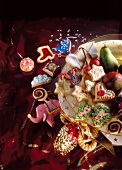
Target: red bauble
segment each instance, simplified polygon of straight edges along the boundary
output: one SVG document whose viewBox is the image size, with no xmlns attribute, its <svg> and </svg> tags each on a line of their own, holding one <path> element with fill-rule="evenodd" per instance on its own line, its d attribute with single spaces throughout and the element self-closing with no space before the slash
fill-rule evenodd
<svg viewBox="0 0 122 170">
<path fill-rule="evenodd" d="M 122 103 L 121 101 L 118 105 L 118 108 L 121 109 L 122 109 Z"/>
<path fill-rule="evenodd" d="M 91 58 L 89 65 L 92 66 L 93 64 L 97 66 L 100 66 L 100 61 L 96 58 L 92 59 Z"/>
<path fill-rule="evenodd" d="M 85 74 L 87 74 L 89 70 L 90 71 L 91 70 L 91 66 L 90 65 L 86 65 L 88 66 L 85 66 L 83 70 Z"/>
</svg>

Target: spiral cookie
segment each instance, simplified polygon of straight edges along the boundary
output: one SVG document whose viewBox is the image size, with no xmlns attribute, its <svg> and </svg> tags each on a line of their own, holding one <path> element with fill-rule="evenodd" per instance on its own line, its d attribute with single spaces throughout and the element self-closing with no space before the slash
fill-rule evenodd
<svg viewBox="0 0 122 170">
<path fill-rule="evenodd" d="M 88 137 L 86 140 L 81 133 L 80 135 L 79 133 L 78 142 L 79 146 L 84 150 L 87 151 L 91 151 L 95 149 L 97 145 L 97 141 L 96 140 L 91 138 L 92 137 Z"/>
<path fill-rule="evenodd" d="M 117 134 L 120 133 L 121 129 L 122 129 L 122 125 L 121 122 L 117 121 L 113 121 L 108 124 L 108 129 L 109 133 L 113 134 Z"/>
<path fill-rule="evenodd" d="M 33 90 L 33 96 L 36 100 L 40 101 L 44 101 L 48 96 L 48 95 L 47 91 L 43 88 L 37 88 Z"/>
</svg>

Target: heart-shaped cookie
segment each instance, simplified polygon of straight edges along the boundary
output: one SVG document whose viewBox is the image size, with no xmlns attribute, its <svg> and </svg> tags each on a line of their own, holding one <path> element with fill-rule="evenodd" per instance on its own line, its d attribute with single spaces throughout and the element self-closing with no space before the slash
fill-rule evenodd
<svg viewBox="0 0 122 170">
<path fill-rule="evenodd" d="M 98 82 L 95 87 L 95 100 L 93 101 L 107 101 L 113 99 L 115 97 L 115 93 L 111 90 L 106 89 L 105 85 L 101 82 Z"/>
</svg>

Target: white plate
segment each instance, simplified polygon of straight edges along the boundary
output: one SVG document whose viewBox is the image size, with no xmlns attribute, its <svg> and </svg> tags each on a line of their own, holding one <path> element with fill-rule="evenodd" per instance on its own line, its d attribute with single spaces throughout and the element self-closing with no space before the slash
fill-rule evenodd
<svg viewBox="0 0 122 170">
<path fill-rule="evenodd" d="M 118 60 L 121 65 L 122 63 L 122 61 L 119 59 L 122 59 L 122 40 L 108 40 L 104 41 L 101 41 L 96 43 L 96 47 L 99 55 L 99 53 L 102 46 L 107 45 L 111 50 L 114 55 Z M 74 109 L 77 104 L 77 100 L 72 97 L 71 96 L 71 95 L 68 95 L 64 98 L 59 95 L 58 95 L 62 110 L 66 113 L 65 114 L 69 116 L 69 113 L 71 117 L 73 117 L 75 112 L 74 113 Z M 102 133 L 111 141 L 113 145 L 119 146 L 122 145 L 122 135 L 114 135 L 106 133 L 107 132 L 103 130 Z M 70 65 L 66 63 L 62 71 L 63 72 L 67 71 L 71 69 L 71 66 Z M 80 47 L 83 46 L 81 47 L 87 46 L 87 42 L 86 44 L 84 44 L 78 47 Z M 69 100 L 67 100 L 69 96 L 70 96 L 70 103 Z"/>
</svg>

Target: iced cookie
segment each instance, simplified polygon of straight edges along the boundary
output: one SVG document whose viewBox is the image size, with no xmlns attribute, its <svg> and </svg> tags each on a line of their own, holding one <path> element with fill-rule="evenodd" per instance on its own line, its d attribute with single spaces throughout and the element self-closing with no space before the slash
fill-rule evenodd
<svg viewBox="0 0 122 170">
<path fill-rule="evenodd" d="M 34 62 L 31 58 L 27 57 L 28 58 L 23 58 L 20 63 L 20 69 L 23 71 L 21 72 L 28 73 L 29 73 L 33 71 L 34 69 Z"/>
<path fill-rule="evenodd" d="M 87 102 L 88 101 L 84 101 L 84 103 L 79 105 L 81 106 L 77 108 L 79 109 L 78 110 L 75 114 L 74 119 L 77 120 L 88 120 L 88 119 L 91 114 L 92 108 Z"/>
<path fill-rule="evenodd" d="M 105 105 L 101 103 L 100 105 L 99 103 L 97 107 L 94 107 L 93 105 L 92 110 L 92 114 L 91 112 L 92 117 L 93 125 L 97 127 L 100 127 L 106 123 L 111 119 L 110 108 Z"/>
<path fill-rule="evenodd" d="M 46 74 L 40 75 L 42 74 L 39 75 L 34 77 L 32 81 L 31 82 L 31 87 L 33 88 L 34 87 L 38 87 L 36 86 L 47 84 L 51 82 L 52 78 L 47 76 Z"/>
<path fill-rule="evenodd" d="M 111 90 L 106 89 L 105 85 L 101 82 L 98 82 L 95 87 L 95 101 L 108 101 L 114 98 L 115 97 L 115 93 Z"/>
<path fill-rule="evenodd" d="M 72 93 L 72 96 L 76 97 L 77 101 L 80 102 L 85 99 L 86 100 L 88 100 L 88 95 L 87 91 L 80 86 L 76 85 L 75 84 L 75 89 Z"/>
<path fill-rule="evenodd" d="M 105 74 L 104 70 L 102 66 L 97 66 L 93 64 L 92 67 L 93 68 L 89 71 L 88 72 L 88 73 L 91 77 L 92 81 L 97 81 L 101 79 Z"/>
<path fill-rule="evenodd" d="M 65 97 L 65 95 L 70 93 L 71 92 L 70 85 L 66 80 L 64 80 L 60 82 L 56 82 L 55 85 L 56 87 L 54 93 L 58 94 L 62 97 Z"/>
<path fill-rule="evenodd" d="M 54 53 L 53 55 L 53 53 L 48 45 L 44 46 L 42 46 L 37 48 L 37 52 L 41 54 L 40 55 L 37 59 L 37 63 L 43 63 L 47 61 L 47 60 L 51 60 L 54 59 L 55 55 Z"/>
<path fill-rule="evenodd" d="M 59 73 L 61 69 L 60 65 L 56 64 L 55 62 L 51 60 L 51 61 L 46 64 L 43 69 L 44 72 L 48 74 L 52 77 L 54 77 Z"/>
<path fill-rule="evenodd" d="M 86 91 L 89 92 L 90 92 L 93 87 L 95 86 L 95 82 L 89 81 L 91 80 L 86 80 L 85 83 L 86 87 Z"/>
</svg>

